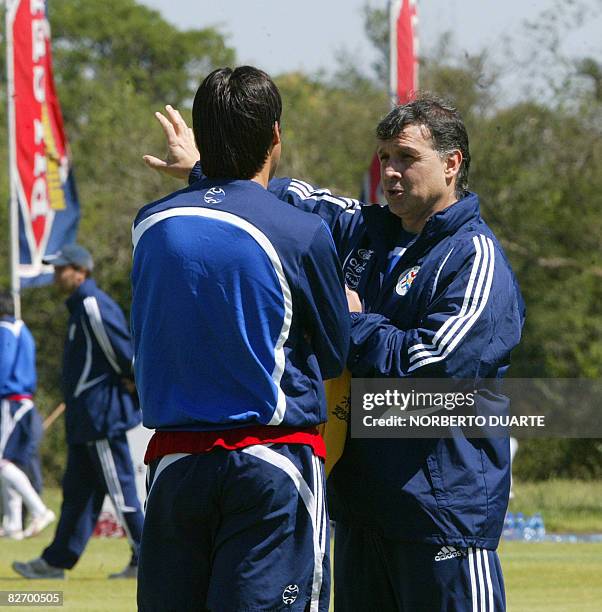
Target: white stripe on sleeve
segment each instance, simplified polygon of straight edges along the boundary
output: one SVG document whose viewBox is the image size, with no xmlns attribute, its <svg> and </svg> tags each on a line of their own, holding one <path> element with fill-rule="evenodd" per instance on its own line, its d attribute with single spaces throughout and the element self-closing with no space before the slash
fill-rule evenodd
<svg viewBox="0 0 602 612">
<path fill-rule="evenodd" d="M 119 374 L 121 374 L 121 369 L 118 364 L 115 352 L 111 344 L 102 321 L 101 315 L 97 300 L 94 296 L 89 296 L 84 299 L 83 303 L 91 325 L 92 330 L 102 350 L 113 369 Z"/>
<path fill-rule="evenodd" d="M 407 349 L 410 356 L 410 366 L 407 372 L 411 372 L 422 366 L 445 359 L 454 349 L 473 326 L 483 311 L 488 301 L 493 280 L 495 261 L 495 255 L 492 240 L 483 236 L 473 238 L 476 254 L 460 312 L 446 320 L 434 336 L 432 345 L 417 344 Z"/>
<path fill-rule="evenodd" d="M 312 186 L 304 182 L 297 179 L 292 179 L 289 185 L 288 190 L 298 195 L 305 200 L 323 200 L 334 204 L 346 210 L 352 210 L 360 208 L 360 202 L 354 199 L 345 197 L 335 196 L 327 189 L 316 189 Z"/>
<path fill-rule="evenodd" d="M 90 388 L 106 378 L 107 378 L 108 374 L 103 374 L 92 380 L 87 380 L 90 373 L 92 362 L 92 345 L 89 332 L 83 316 L 81 317 L 82 327 L 86 341 L 86 355 L 84 365 L 79 380 L 73 393 L 73 397 L 76 398 L 80 396 L 84 391 Z"/>
</svg>

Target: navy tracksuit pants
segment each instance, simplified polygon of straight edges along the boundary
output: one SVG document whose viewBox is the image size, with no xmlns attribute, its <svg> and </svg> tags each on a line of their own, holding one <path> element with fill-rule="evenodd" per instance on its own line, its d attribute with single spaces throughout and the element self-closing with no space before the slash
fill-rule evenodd
<svg viewBox="0 0 602 612">
<path fill-rule="evenodd" d="M 416 542 L 406 542 L 385 538 L 375 529 L 349 526 L 337 521 L 335 531 L 334 579 L 334 612 L 504 612 L 506 608 L 503 578 L 498 554 L 494 551 L 472 547 L 465 548 Z"/>
<path fill-rule="evenodd" d="M 70 569 L 76 564 L 93 532 L 106 494 L 110 496 L 121 524 L 126 532 L 133 555 L 133 562 L 137 564 L 143 523 L 143 516 L 136 490 L 134 469 L 127 440 L 126 433 L 122 433 L 114 438 L 98 440 L 82 444 L 70 444 L 68 448 L 67 465 L 62 484 L 63 492 L 63 500 L 60 517 L 53 542 L 44 550 L 42 557 L 52 566 Z"/>
</svg>

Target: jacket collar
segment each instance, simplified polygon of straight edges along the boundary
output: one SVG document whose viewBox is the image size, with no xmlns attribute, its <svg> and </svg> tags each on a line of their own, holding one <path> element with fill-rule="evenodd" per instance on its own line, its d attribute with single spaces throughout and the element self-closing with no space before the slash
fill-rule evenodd
<svg viewBox="0 0 602 612">
<path fill-rule="evenodd" d="M 79 303 L 81 303 L 85 297 L 92 295 L 97 291 L 97 286 L 95 282 L 92 278 L 88 278 L 68 297 L 65 303 L 70 313 L 73 313 Z"/>
<path fill-rule="evenodd" d="M 407 267 L 409 261 L 414 261 L 443 239 L 454 234 L 470 221 L 477 221 L 480 217 L 478 195 L 469 192 L 465 197 L 443 210 L 432 216 L 427 222 L 421 233 L 412 241 L 403 255 L 397 262 L 386 278 L 381 271 L 381 280 L 382 284 L 378 300 L 373 307 L 377 308 L 385 297 L 390 287 L 396 283 L 398 276 L 403 269 Z M 401 220 L 391 213 L 387 207 L 386 211 L 371 213 L 374 218 L 366 219 L 366 224 L 372 234 L 371 239 L 383 261 L 391 247 L 389 242 L 393 234 L 393 241 L 398 234 Z M 381 230 L 380 236 L 375 233 Z"/>
<path fill-rule="evenodd" d="M 465 197 L 443 210 L 432 216 L 427 222 L 420 235 L 428 240 L 434 239 L 439 240 L 444 237 L 455 234 L 459 229 L 471 221 L 477 221 L 480 217 L 480 208 L 478 196 L 474 193 L 468 192 Z"/>
<path fill-rule="evenodd" d="M 396 240 L 402 227 L 400 218 L 391 213 L 388 206 L 370 205 L 364 205 L 362 208 L 362 214 L 365 225 L 366 231 L 370 238 L 371 247 L 381 256 L 385 256 L 393 247 Z"/>
<path fill-rule="evenodd" d="M 455 234 L 462 226 L 472 220 L 478 220 L 480 216 L 480 208 L 478 196 L 474 193 L 468 192 L 465 197 L 443 210 L 433 215 L 427 222 L 419 236 L 418 241 L 437 241 L 446 236 Z M 375 205 L 362 207 L 362 213 L 368 234 L 370 235 L 372 244 L 376 246 L 376 250 L 387 254 L 395 243 L 401 227 L 401 219 L 389 211 L 388 206 L 381 207 Z"/>
</svg>

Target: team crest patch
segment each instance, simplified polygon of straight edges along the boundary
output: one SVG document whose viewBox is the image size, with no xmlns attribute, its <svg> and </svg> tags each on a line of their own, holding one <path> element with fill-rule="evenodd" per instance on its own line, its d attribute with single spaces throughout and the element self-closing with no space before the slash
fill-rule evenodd
<svg viewBox="0 0 602 612">
<path fill-rule="evenodd" d="M 354 290 L 358 287 L 361 277 L 375 251 L 368 249 L 358 249 L 348 260 L 344 265 L 345 277 L 345 283 L 349 288 Z"/>
<path fill-rule="evenodd" d="M 219 187 L 213 187 L 206 192 L 204 196 L 204 201 L 209 204 L 217 204 L 221 202 L 225 197 L 225 193 L 223 189 Z"/>
<path fill-rule="evenodd" d="M 395 289 L 396 293 L 401 296 L 405 296 L 409 290 L 421 266 L 415 266 L 407 270 L 402 273 L 399 278 Z"/>
</svg>

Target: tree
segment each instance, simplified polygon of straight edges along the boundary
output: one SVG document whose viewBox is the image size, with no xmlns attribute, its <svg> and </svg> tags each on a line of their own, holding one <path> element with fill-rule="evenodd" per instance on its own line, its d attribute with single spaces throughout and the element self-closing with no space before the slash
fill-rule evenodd
<svg viewBox="0 0 602 612">
<path fill-rule="evenodd" d="M 283 99 L 283 157 L 277 174 L 284 176 L 294 176 L 340 193 L 354 196 L 358 194 L 363 174 L 368 166 L 375 146 L 375 127 L 379 118 L 387 112 L 387 98 L 385 92 L 378 89 L 368 80 L 356 76 L 323 80 L 295 73 L 281 76 L 277 80 Z"/>
</svg>

